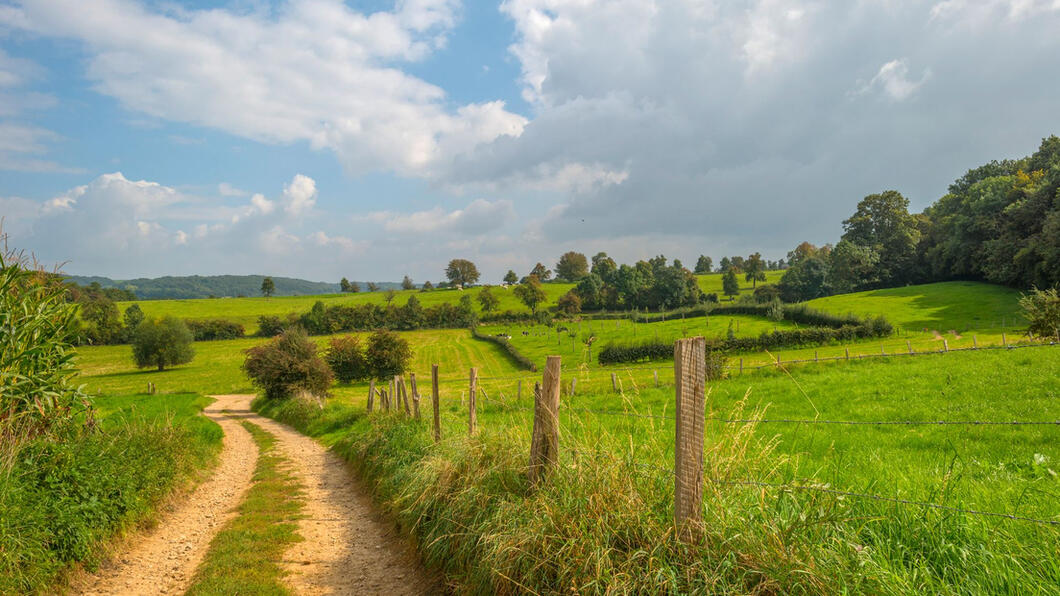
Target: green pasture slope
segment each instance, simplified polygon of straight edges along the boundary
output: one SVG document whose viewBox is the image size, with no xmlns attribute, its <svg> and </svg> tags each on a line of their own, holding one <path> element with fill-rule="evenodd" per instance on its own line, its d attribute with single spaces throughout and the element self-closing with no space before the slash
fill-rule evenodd
<svg viewBox="0 0 1060 596">
<path fill-rule="evenodd" d="M 851 313 L 861 316 L 884 315 L 892 324 L 913 330 L 928 329 L 942 331 L 955 330 L 962 333 L 971 330 L 1019 329 L 1026 326 L 1018 302 L 1021 292 L 1007 287 L 984 283 L 956 281 L 883 289 L 831 296 L 808 301 L 808 305 L 818 310 L 840 314 Z"/>
<path fill-rule="evenodd" d="M 1046 422 L 1060 419 L 1060 347 L 1038 346 L 1015 350 L 966 352 L 810 366 L 713 382 L 709 385 L 704 505 L 707 539 L 693 547 L 678 546 L 669 535 L 673 500 L 673 388 L 627 387 L 621 394 L 604 391 L 561 397 L 560 463 L 544 487 L 529 491 L 524 473 L 533 417 L 530 396 L 479 399 L 477 437 L 468 440 L 463 379 L 442 383 L 443 443 L 433 445 L 427 423 L 384 414 L 365 415 L 363 400 L 334 400 L 322 413 L 293 403 L 278 407 L 258 403 L 268 413 L 327 441 L 356 465 L 384 503 L 417 538 L 426 560 L 445 569 L 461 589 L 471 592 L 558 591 L 656 593 L 1055 594 L 1060 581 L 1060 526 L 826 492 L 839 491 L 1060 522 L 1060 428 L 1055 425 L 876 424 L 883 422 Z M 739 482 L 801 487 L 786 490 Z"/>
<path fill-rule="evenodd" d="M 262 315 L 284 316 L 290 313 L 301 313 L 309 311 L 315 302 L 320 301 L 327 305 L 354 305 L 367 303 L 384 304 L 386 292 L 361 292 L 350 294 L 332 294 L 309 296 L 225 298 L 216 299 L 150 300 L 119 302 L 117 307 L 122 311 L 133 303 L 139 304 L 148 317 L 172 316 L 185 319 L 226 319 L 243 325 L 249 335 L 256 331 L 258 317 Z M 404 305 L 410 296 L 416 296 L 424 307 L 445 303 L 456 303 L 465 295 L 470 295 L 475 309 L 482 312 L 477 296 L 483 287 L 479 286 L 465 290 L 446 289 L 423 292 L 418 290 L 397 291 L 392 304 Z M 500 300 L 497 311 L 530 312 L 517 298 L 511 290 L 495 285 L 491 290 Z M 558 283 L 547 283 L 542 285 L 546 295 L 545 305 L 554 305 L 561 296 L 573 288 L 574 284 Z M 717 293 L 723 300 L 721 274 L 698 275 L 699 286 L 707 293 Z M 773 283 L 779 280 L 783 272 L 767 272 L 768 281 L 758 283 Z M 746 282 L 741 275 L 741 291 L 748 294 L 752 289 L 752 282 Z"/>
<path fill-rule="evenodd" d="M 23 446 L 9 468 L 0 468 L 0 594 L 59 593 L 66 571 L 79 564 L 91 569 L 105 558 L 108 544 L 127 530 L 154 517 L 158 506 L 172 491 L 196 478 L 202 470 L 210 466 L 221 447 L 221 427 L 198 415 L 209 399 L 193 394 L 161 395 L 106 395 L 94 399 L 99 430 L 68 429 L 56 437 L 44 437 Z"/>
<path fill-rule="evenodd" d="M 264 298 L 260 297 L 174 300 L 155 300 L 118 303 L 118 308 L 122 311 L 133 303 L 139 304 L 148 317 L 172 316 L 185 319 L 226 319 L 243 325 L 249 335 L 256 331 L 258 317 L 262 315 L 286 316 L 289 312 L 299 314 L 309 311 L 315 302 L 320 301 L 329 306 L 338 305 L 355 305 L 368 303 L 385 304 L 386 292 L 361 292 L 354 293 Z M 393 305 L 403 306 L 411 296 L 415 296 L 424 308 L 448 302 L 455 304 L 465 295 L 471 295 L 474 309 L 481 310 L 477 297 L 483 287 L 476 287 L 466 290 L 446 289 L 423 292 L 418 290 L 396 291 Z M 496 286 L 491 290 L 500 300 L 498 311 L 530 312 L 517 298 L 511 290 Z M 572 284 L 548 283 L 543 285 L 548 304 L 554 304 L 557 299 L 572 288 Z"/>
</svg>

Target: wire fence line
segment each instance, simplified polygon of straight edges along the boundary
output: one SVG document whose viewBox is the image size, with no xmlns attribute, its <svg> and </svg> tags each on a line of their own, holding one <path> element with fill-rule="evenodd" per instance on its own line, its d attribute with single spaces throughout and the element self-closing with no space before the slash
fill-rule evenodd
<svg viewBox="0 0 1060 596">
<path fill-rule="evenodd" d="M 956 352 L 998 350 L 1012 350 L 1028 348 L 1039 348 L 1060 346 L 1055 340 L 1047 343 L 1026 343 L 1003 345 L 974 346 L 932 350 L 894 351 L 887 353 L 870 353 L 813 358 L 795 359 L 786 360 L 778 357 L 774 358 L 772 362 L 764 364 L 749 364 L 742 366 L 730 364 L 724 365 L 721 369 L 732 371 L 745 371 L 776 368 L 788 364 L 800 364 L 880 358 L 934 355 Z M 610 373 L 642 371 L 656 371 L 661 370 L 659 365 L 649 364 L 639 364 L 632 366 L 610 367 L 605 364 L 594 370 L 586 370 L 579 368 L 563 368 L 562 373 L 569 375 L 579 375 L 583 378 L 591 376 L 593 372 Z M 529 371 L 517 375 L 479 376 L 478 381 L 524 381 L 534 379 L 539 373 Z M 443 383 L 457 382 L 457 379 L 445 379 Z M 660 360 L 659 363 L 665 365 L 670 360 Z M 862 347 L 867 344 L 855 344 Z"/>
<path fill-rule="evenodd" d="M 971 509 L 923 501 L 836 489 L 825 485 L 772 482 L 744 479 L 732 479 L 709 477 L 704 482 L 729 486 L 764 488 L 773 490 L 786 491 L 814 492 L 844 497 L 856 498 L 963 514 L 1033 523 L 1053 527 L 1060 527 L 1060 520 L 1043 519 L 1012 514 Z M 666 477 L 674 477 L 674 471 L 659 466 L 633 461 L 620 460 L 609 453 L 598 451 L 591 453 L 568 447 L 569 452 L 586 457 L 603 456 L 615 462 L 628 464 L 638 468 L 650 470 Z"/>
</svg>

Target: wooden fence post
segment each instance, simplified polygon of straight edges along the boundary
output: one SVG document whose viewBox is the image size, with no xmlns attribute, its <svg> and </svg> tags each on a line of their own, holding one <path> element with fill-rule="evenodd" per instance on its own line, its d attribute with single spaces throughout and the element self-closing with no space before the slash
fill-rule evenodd
<svg viewBox="0 0 1060 596">
<path fill-rule="evenodd" d="M 521 401 L 522 391 L 522 383 L 520 379 L 518 382 L 517 380 L 517 400 Z"/>
<path fill-rule="evenodd" d="M 439 405 L 439 389 L 438 368 L 438 364 L 432 364 L 432 396 L 433 418 L 433 429 L 434 439 L 436 443 L 441 440 L 440 418 Z"/>
<path fill-rule="evenodd" d="M 947 352 L 949 351 L 948 345 L 948 341 L 945 339 L 943 339 L 943 341 L 944 351 Z"/>
<path fill-rule="evenodd" d="M 744 363 L 744 359 L 742 358 L 740 358 L 739 363 L 739 371 L 742 376 L 743 373 Z"/>
<path fill-rule="evenodd" d="M 908 339 L 907 342 L 907 349 L 909 354 L 911 355 L 913 354 L 913 350 L 911 346 L 911 343 Z"/>
<path fill-rule="evenodd" d="M 612 388 L 613 392 L 617 392 L 618 390 L 616 375 L 613 371 L 611 375 Z"/>
<path fill-rule="evenodd" d="M 815 363 L 819 362 L 818 350 L 815 350 L 814 355 L 814 359 Z"/>
<path fill-rule="evenodd" d="M 574 396 L 576 390 L 577 378 L 575 377 L 576 378 L 572 378 L 570 388 L 569 396 Z"/>
<path fill-rule="evenodd" d="M 675 446 L 675 499 L 674 506 L 675 524 L 679 538 L 686 541 L 696 541 L 701 535 L 701 523 L 705 410 L 705 382 L 706 376 L 705 341 L 703 337 L 678 340 L 675 344 L 674 357 L 676 431 Z"/>
<path fill-rule="evenodd" d="M 659 386 L 659 382 L 658 371 L 654 369 L 653 373 L 654 379 L 654 385 L 657 389 Z"/>
<path fill-rule="evenodd" d="M 371 379 L 370 384 L 368 397 L 367 404 L 367 412 L 372 414 L 374 404 L 375 388 L 375 379 Z"/>
<path fill-rule="evenodd" d="M 1007 347 L 1007 343 L 1006 336 L 1004 332 L 1002 332 L 1002 339 L 1003 347 Z"/>
<path fill-rule="evenodd" d="M 399 401 L 398 406 L 400 411 L 402 403 L 403 404 L 406 416 L 411 416 L 411 411 L 407 389 L 403 376 L 399 376 L 395 377 L 395 383 L 398 389 Z"/>
<path fill-rule="evenodd" d="M 413 404 L 413 415 L 414 419 L 418 420 L 421 418 L 420 411 L 420 397 L 417 386 L 415 373 L 410 373 L 410 381 Z"/>
<path fill-rule="evenodd" d="M 549 470 L 558 460 L 559 423 L 558 412 L 560 393 L 560 384 L 561 360 L 560 356 L 548 356 L 543 374 L 543 387 L 535 384 L 535 404 L 530 457 L 529 478 L 532 485 L 537 485 L 544 480 Z"/>
<path fill-rule="evenodd" d="M 849 351 L 849 347 L 845 348 L 845 356 L 846 360 L 849 360 L 850 358 Z"/>
<path fill-rule="evenodd" d="M 468 430 L 470 436 L 476 432 L 477 422 L 476 395 L 477 391 L 477 368 L 473 367 L 470 369 L 468 405 Z"/>
<path fill-rule="evenodd" d="M 977 339 L 976 335 L 973 334 L 973 349 L 978 349 L 977 343 Z"/>
</svg>

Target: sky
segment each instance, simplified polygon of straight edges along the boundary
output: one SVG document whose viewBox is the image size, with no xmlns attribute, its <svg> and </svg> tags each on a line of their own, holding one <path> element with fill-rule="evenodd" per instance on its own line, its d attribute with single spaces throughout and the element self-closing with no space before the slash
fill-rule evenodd
<svg viewBox="0 0 1060 596">
<path fill-rule="evenodd" d="M 509 268 L 525 275 L 538 260 L 551 267 L 565 251 L 606 252 L 623 263 L 663 254 L 691 265 L 699 254 L 783 256 L 799 242 L 833 243 L 861 197 L 895 188 L 920 212 L 967 170 L 990 160 L 1028 156 L 1046 136 L 1060 132 L 1060 0 L 506 0 L 502 2 L 446 0 L 0 0 L 0 216 L 10 244 L 72 274 L 129 278 L 167 275 L 264 274 L 320 280 L 439 281 L 450 258 L 472 259 L 488 282 L 497 282 Z"/>
</svg>

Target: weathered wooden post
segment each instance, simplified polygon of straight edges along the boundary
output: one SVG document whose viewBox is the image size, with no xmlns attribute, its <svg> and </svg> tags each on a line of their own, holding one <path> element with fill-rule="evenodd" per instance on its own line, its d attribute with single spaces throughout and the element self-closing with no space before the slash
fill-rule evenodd
<svg viewBox="0 0 1060 596">
<path fill-rule="evenodd" d="M 973 334 L 973 349 L 978 349 L 977 342 L 977 338 L 975 334 Z"/>
<path fill-rule="evenodd" d="M 1002 339 L 1003 347 L 1007 347 L 1007 341 L 1006 336 L 1004 332 L 1002 332 Z"/>
<path fill-rule="evenodd" d="M 743 373 L 744 365 L 744 359 L 740 357 L 739 364 L 739 372 L 742 376 Z"/>
<path fill-rule="evenodd" d="M 948 345 L 948 341 L 945 339 L 943 339 L 943 343 L 944 351 L 947 352 L 949 351 Z"/>
<path fill-rule="evenodd" d="M 546 477 L 549 471 L 558 461 L 559 423 L 558 412 L 560 393 L 560 384 L 561 358 L 557 356 L 548 356 L 543 374 L 543 386 L 535 384 L 534 392 L 535 404 L 530 457 L 529 478 L 532 485 L 539 485 Z"/>
<path fill-rule="evenodd" d="M 675 449 L 675 500 L 674 504 L 675 524 L 679 538 L 686 541 L 696 541 L 701 535 L 701 523 L 705 410 L 705 382 L 706 376 L 705 341 L 703 337 L 678 340 L 675 344 L 674 359 L 676 432 Z"/>
<path fill-rule="evenodd" d="M 658 371 L 654 369 L 653 373 L 654 381 L 654 385 L 657 389 L 659 386 L 659 382 Z"/>
<path fill-rule="evenodd" d="M 413 404 L 413 415 L 414 419 L 418 420 L 421 418 L 420 411 L 420 397 L 417 386 L 415 373 L 410 373 L 410 381 Z"/>
<path fill-rule="evenodd" d="M 575 377 L 576 378 L 572 378 L 570 387 L 569 396 L 574 396 L 576 391 L 577 378 Z"/>
<path fill-rule="evenodd" d="M 819 362 L 818 350 L 815 350 L 814 355 L 814 359 L 815 363 Z"/>
<path fill-rule="evenodd" d="M 468 430 L 470 436 L 476 432 L 477 422 L 476 395 L 477 391 L 477 368 L 471 366 L 469 376 L 468 416 Z"/>
<path fill-rule="evenodd" d="M 522 383 L 520 379 L 518 382 L 517 380 L 517 401 L 521 401 L 522 389 Z"/>
<path fill-rule="evenodd" d="M 411 411 L 407 389 L 403 376 L 395 376 L 395 385 L 397 386 L 398 396 L 398 409 L 400 410 L 403 405 L 406 416 L 411 416 L 412 412 Z"/>
<path fill-rule="evenodd" d="M 913 354 L 913 350 L 911 346 L 911 343 L 908 339 L 907 342 L 907 349 L 909 354 L 911 355 Z"/>
<path fill-rule="evenodd" d="M 618 390 L 617 382 L 616 373 L 612 372 L 611 375 L 611 379 L 613 392 L 617 392 Z"/>
<path fill-rule="evenodd" d="M 845 348 L 845 357 L 848 362 L 850 358 L 849 351 L 849 347 Z"/>
<path fill-rule="evenodd" d="M 434 439 L 437 443 L 441 439 L 439 400 L 439 389 L 438 368 L 438 364 L 432 364 L 432 396 L 433 418 L 433 427 Z"/>
<path fill-rule="evenodd" d="M 371 379 L 370 384 L 367 403 L 367 412 L 372 414 L 374 404 L 375 388 L 375 379 Z"/>
</svg>

